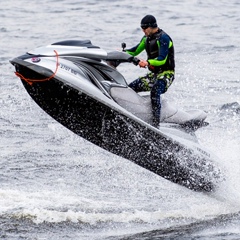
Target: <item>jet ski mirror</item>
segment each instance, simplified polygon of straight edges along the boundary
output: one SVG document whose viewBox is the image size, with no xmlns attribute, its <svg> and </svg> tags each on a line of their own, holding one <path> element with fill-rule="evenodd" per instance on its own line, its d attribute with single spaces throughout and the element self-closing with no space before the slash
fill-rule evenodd
<svg viewBox="0 0 240 240">
<path fill-rule="evenodd" d="M 124 51 L 125 53 L 126 43 L 122 43 L 122 51 Z"/>
</svg>

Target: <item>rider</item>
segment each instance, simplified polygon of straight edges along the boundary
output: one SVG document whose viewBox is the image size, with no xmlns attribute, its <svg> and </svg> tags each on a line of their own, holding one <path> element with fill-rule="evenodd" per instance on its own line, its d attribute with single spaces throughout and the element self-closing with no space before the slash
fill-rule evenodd
<svg viewBox="0 0 240 240">
<path fill-rule="evenodd" d="M 157 127 L 160 123 L 161 103 L 160 95 L 166 92 L 168 88 L 172 83 L 174 79 L 174 70 L 175 66 L 173 42 L 169 35 L 159 28 L 158 27 L 155 17 L 151 15 L 146 15 L 141 21 L 141 27 L 145 35 L 142 38 L 139 44 L 134 47 L 130 49 L 126 49 L 125 51 L 132 56 L 136 56 L 144 50 L 146 51 L 148 59 L 146 60 L 139 60 L 138 65 L 142 68 L 148 67 L 150 72 L 144 76 L 137 79 L 129 84 L 132 89 L 137 92 L 146 91 L 151 91 L 151 99 L 153 114 L 153 125 Z"/>
</svg>

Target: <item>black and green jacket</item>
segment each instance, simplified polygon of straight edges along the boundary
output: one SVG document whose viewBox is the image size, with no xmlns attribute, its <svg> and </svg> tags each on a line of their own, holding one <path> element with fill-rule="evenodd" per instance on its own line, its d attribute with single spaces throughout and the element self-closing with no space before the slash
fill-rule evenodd
<svg viewBox="0 0 240 240">
<path fill-rule="evenodd" d="M 130 49 L 127 49 L 126 52 L 133 56 L 137 56 L 139 54 L 144 50 L 146 50 L 148 58 L 149 66 L 149 70 L 155 73 L 159 73 L 170 70 L 174 71 L 175 66 L 174 53 L 174 49 L 173 42 L 169 35 L 165 33 L 162 29 L 158 29 L 158 31 L 154 34 L 148 37 L 144 36 L 141 40 L 139 44 L 134 47 Z"/>
</svg>

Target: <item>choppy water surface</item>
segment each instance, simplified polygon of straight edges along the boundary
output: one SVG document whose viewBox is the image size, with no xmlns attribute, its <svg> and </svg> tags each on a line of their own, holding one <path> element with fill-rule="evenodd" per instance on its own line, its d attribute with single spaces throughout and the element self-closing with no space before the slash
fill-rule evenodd
<svg viewBox="0 0 240 240">
<path fill-rule="evenodd" d="M 240 233 L 240 115 L 240 73 L 239 46 L 240 4 L 238 0 L 202 1 L 162 1 L 152 0 L 147 2 L 141 0 L 134 4 L 127 1 L 98 1 L 94 0 L 86 1 L 67 0 L 19 1 L 10 0 L 2 4 L 0 16 L 1 23 L 0 30 L 0 109 L 0 235 L 0 239 L 163 239 L 240 239 Z M 72 133 L 53 120 L 32 101 L 14 73 L 14 68 L 9 64 L 10 59 L 38 46 L 66 39 L 90 39 L 93 43 L 107 50 L 120 48 L 123 41 L 130 47 L 143 37 L 139 24 L 142 17 L 150 13 L 156 16 L 159 26 L 169 33 L 174 40 L 176 53 L 176 79 L 173 85 L 165 95 L 183 109 L 196 108 L 208 111 L 209 126 L 197 131 L 198 139 L 217 155 L 227 177 L 226 181 L 215 193 L 207 194 L 194 192 L 170 182 L 126 160 L 104 151 Z M 127 64 L 119 68 L 129 82 L 139 75 L 147 71 Z"/>
</svg>

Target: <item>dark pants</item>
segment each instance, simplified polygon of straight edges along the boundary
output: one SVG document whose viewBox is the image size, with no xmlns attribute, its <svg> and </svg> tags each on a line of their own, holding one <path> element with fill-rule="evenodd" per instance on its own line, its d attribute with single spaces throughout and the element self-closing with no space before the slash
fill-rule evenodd
<svg viewBox="0 0 240 240">
<path fill-rule="evenodd" d="M 152 106 L 153 114 L 153 125 L 157 126 L 160 122 L 161 106 L 161 94 L 165 93 L 170 85 L 171 85 L 174 79 L 174 72 L 172 71 L 165 71 L 162 73 L 156 73 L 156 74 L 151 72 L 146 75 L 146 76 L 138 78 L 129 84 L 129 87 L 133 89 L 134 91 L 138 92 L 147 91 L 151 91 L 150 94 Z"/>
</svg>

